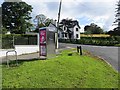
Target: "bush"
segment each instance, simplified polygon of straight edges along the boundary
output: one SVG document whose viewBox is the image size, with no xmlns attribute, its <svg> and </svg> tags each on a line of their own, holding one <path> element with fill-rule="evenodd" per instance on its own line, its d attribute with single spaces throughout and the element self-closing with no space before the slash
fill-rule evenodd
<svg viewBox="0 0 120 90">
<path fill-rule="evenodd" d="M 80 44 L 91 45 L 95 45 L 108 46 L 113 46 L 117 44 L 120 44 L 120 37 L 118 36 L 114 37 L 82 37 L 80 38 L 82 39 L 78 40 L 73 39 L 70 43 L 70 40 L 68 40 L 60 39 L 59 42 L 66 43 Z"/>
<path fill-rule="evenodd" d="M 115 46 L 120 47 L 120 44 L 116 44 Z"/>
<path fill-rule="evenodd" d="M 5 49 L 14 48 L 13 45 L 13 35 L 2 35 L 2 48 Z"/>
<path fill-rule="evenodd" d="M 114 36 L 114 39 L 120 43 L 120 36 Z"/>
</svg>

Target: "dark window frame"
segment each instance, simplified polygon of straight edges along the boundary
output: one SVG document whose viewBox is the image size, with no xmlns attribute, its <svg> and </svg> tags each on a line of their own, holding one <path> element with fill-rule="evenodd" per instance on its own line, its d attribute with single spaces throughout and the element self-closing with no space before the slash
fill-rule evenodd
<svg viewBox="0 0 120 90">
<path fill-rule="evenodd" d="M 76 31 L 79 31 L 78 27 L 77 29 L 76 27 Z"/>
<path fill-rule="evenodd" d="M 67 37 L 67 33 L 65 33 L 65 37 Z"/>
<path fill-rule="evenodd" d="M 76 38 L 79 38 L 79 36 L 80 35 L 76 34 Z"/>
</svg>

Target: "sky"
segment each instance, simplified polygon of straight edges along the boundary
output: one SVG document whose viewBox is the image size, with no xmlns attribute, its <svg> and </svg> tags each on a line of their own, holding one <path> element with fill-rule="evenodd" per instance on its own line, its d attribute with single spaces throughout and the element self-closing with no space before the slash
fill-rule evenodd
<svg viewBox="0 0 120 90">
<path fill-rule="evenodd" d="M 68 18 L 71 19 L 80 21 L 79 22 L 79 24 L 81 28 L 81 32 L 85 31 L 84 30 L 84 26 L 89 25 L 92 23 L 94 23 L 98 25 L 99 26 L 105 30 L 103 31 L 107 31 L 111 30 L 116 26 L 113 26 L 113 22 L 115 21 L 115 11 L 116 5 L 118 0 L 62 0 L 61 15 L 60 20 Z M 58 16 L 58 12 L 59 4 L 60 0 L 21 0 L 23 1 L 30 5 L 32 5 L 33 9 L 31 15 L 33 18 L 34 19 L 36 15 L 43 14 L 47 17 L 52 19 L 56 19 L 57 21 Z M 5 0 L 0 0 L 0 4 L 2 4 L 4 1 Z"/>
</svg>

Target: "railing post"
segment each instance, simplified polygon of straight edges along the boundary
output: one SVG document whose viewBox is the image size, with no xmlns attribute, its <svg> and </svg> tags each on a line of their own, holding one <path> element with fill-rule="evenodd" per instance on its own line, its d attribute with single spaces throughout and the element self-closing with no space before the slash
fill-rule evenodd
<svg viewBox="0 0 120 90">
<path fill-rule="evenodd" d="M 6 55 L 7 65 L 9 69 L 9 62 L 7 54 L 9 52 L 6 52 Z"/>
<path fill-rule="evenodd" d="M 18 65 L 17 58 L 17 52 L 15 50 L 16 58 L 16 65 Z"/>
<path fill-rule="evenodd" d="M 15 52 L 16 60 L 16 65 L 18 65 L 17 58 L 17 52 L 14 50 L 10 50 L 12 51 L 7 51 L 6 54 L 7 65 L 9 69 L 9 65 L 8 54 L 10 52 Z"/>
</svg>

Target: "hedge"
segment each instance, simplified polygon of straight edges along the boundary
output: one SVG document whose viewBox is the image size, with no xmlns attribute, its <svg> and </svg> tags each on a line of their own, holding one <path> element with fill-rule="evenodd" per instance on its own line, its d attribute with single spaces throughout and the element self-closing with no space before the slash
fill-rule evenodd
<svg viewBox="0 0 120 90">
<path fill-rule="evenodd" d="M 117 36 L 113 37 L 81 37 L 81 39 L 79 40 L 74 39 L 70 40 L 68 39 L 64 40 L 66 39 L 59 39 L 59 42 L 66 43 L 80 44 L 90 45 L 94 45 L 107 46 L 115 46 L 116 44 L 120 44 L 120 36 Z"/>
<path fill-rule="evenodd" d="M 80 40 L 72 39 L 73 40 L 65 39 L 59 39 L 59 42 L 66 43 L 81 44 L 90 45 L 94 45 L 109 46 L 120 46 L 120 36 L 114 36 L 110 37 L 81 37 L 81 38 Z M 37 45 L 37 35 L 28 35 L 24 34 L 22 35 L 18 34 L 14 34 L 14 44 L 17 45 Z M 5 49 L 14 48 L 13 43 L 13 35 L 9 34 L 11 35 L 2 35 L 2 48 Z"/>
</svg>

